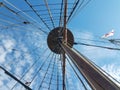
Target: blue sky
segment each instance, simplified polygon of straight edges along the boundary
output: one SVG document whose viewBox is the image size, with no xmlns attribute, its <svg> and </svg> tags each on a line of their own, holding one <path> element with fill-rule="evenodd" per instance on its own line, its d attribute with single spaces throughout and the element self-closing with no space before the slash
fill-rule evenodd
<svg viewBox="0 0 120 90">
<path fill-rule="evenodd" d="M 115 31 L 115 32 L 114 36 L 110 37 L 112 39 L 119 39 L 120 37 L 120 14 L 119 7 L 120 9 L 119 3 L 120 5 L 120 0 L 92 0 L 87 6 L 78 13 L 76 15 L 73 19 L 71 23 L 68 25 L 74 33 L 74 30 L 76 30 L 75 34 L 78 34 L 76 35 L 78 38 L 89 39 L 96 40 L 100 40 L 107 41 L 103 39 L 101 39 L 101 37 L 102 35 L 106 33 L 111 31 L 113 28 Z M 120 80 L 120 72 L 119 74 L 120 68 L 120 59 L 119 61 L 120 56 L 120 52 L 118 51 L 107 50 L 98 48 L 89 47 L 85 47 L 81 46 L 81 52 L 84 53 L 84 54 L 98 65 L 101 67 L 102 67 L 114 77 L 118 79 L 116 80 Z M 103 43 L 98 43 L 98 45 L 109 46 L 111 46 L 110 42 L 109 44 Z M 95 44 L 95 42 L 89 42 L 85 42 L 88 43 Z M 114 46 L 120 48 L 120 46 Z M 118 74 L 115 76 L 116 72 Z M 78 39 L 77 41 L 79 41 Z M 113 46 L 115 45 L 112 45 Z M 110 68 L 112 69 L 109 69 Z"/>
<path fill-rule="evenodd" d="M 39 56 L 44 56 L 40 59 L 39 63 L 43 62 L 48 55 L 50 51 L 49 49 L 44 55 L 42 55 L 42 54 L 47 47 L 46 40 L 47 39 L 46 35 L 42 32 L 38 30 L 38 27 L 33 25 L 34 24 L 27 25 L 23 24 L 24 20 L 27 19 L 39 26 L 40 25 L 46 31 L 48 31 L 36 16 L 32 13 L 20 13 L 21 16 L 24 16 L 24 18 L 15 15 L 4 8 L 0 6 L 0 13 L 4 13 L 4 15 L 0 14 L 0 65 L 1 65 L 7 68 L 7 70 L 13 73 L 20 75 L 27 69 L 31 66 L 34 61 L 34 60 L 38 60 Z M 89 43 L 87 44 L 106 46 L 111 47 L 120 48 L 120 46 L 119 45 L 115 45 L 109 42 L 105 39 L 102 39 L 101 36 L 109 32 L 114 28 L 115 34 L 111 37 L 107 39 L 119 39 L 120 37 L 120 4 L 120 0 L 91 0 L 91 2 L 85 7 L 81 10 L 77 12 L 70 22 L 68 23 L 67 27 L 71 30 L 74 35 L 75 41 L 78 42 Z M 92 61 L 102 68 L 112 76 L 119 81 L 120 81 L 120 51 L 109 50 L 95 47 L 76 45 L 74 47 Z M 29 9 L 29 7 L 21 0 L 17 1 L 9 0 L 0 0 L 0 1 L 4 1 L 9 7 L 13 8 L 16 12 L 25 9 L 23 8 Z M 3 77 L 0 77 L 0 83 L 1 89 L 8 90 L 8 86 L 10 89 L 12 86 L 10 83 L 10 80 L 14 86 L 15 81 L 6 76 L 4 77 L 3 71 L 0 75 Z M 28 81 L 30 81 L 34 74 L 37 67 L 41 67 L 37 63 L 32 70 L 22 79 L 23 82 Z M 35 84 L 39 82 L 39 78 L 37 82 L 34 81 L 32 85 L 30 86 L 35 88 L 34 85 Z M 10 1 L 10 3 L 11 3 L 17 7 L 13 7 L 6 2 L 6 1 Z M 44 73 L 44 71 L 42 72 L 41 70 L 40 76 L 43 77 Z M 67 62 L 68 67 L 68 71 L 72 71 L 70 67 Z M 72 73 L 68 73 L 68 77 L 72 77 Z M 8 15 L 10 17 L 14 17 L 14 19 L 8 18 L 5 15 Z M 102 41 L 104 42 L 95 42 L 90 40 Z M 33 3 L 36 4 L 36 1 L 29 0 Z M 70 82 L 72 85 L 72 79 L 77 80 L 72 78 Z M 6 87 L 4 87 L 4 84 L 7 84 Z M 76 84 L 79 89 L 79 84 Z M 21 77 L 16 75 L 17 78 Z M 14 52 L 13 49 L 17 49 Z M 72 86 L 71 89 L 72 90 Z"/>
<path fill-rule="evenodd" d="M 120 16 L 119 5 L 120 1 L 119 0 L 113 1 L 115 0 L 108 1 L 110 0 L 104 0 L 106 1 L 102 0 L 98 1 L 99 0 L 92 0 L 87 6 L 78 13 L 77 14 L 75 18 L 74 16 L 73 22 L 73 23 L 69 24 L 72 26 L 80 28 L 88 29 L 88 31 L 94 32 L 94 33 L 99 35 L 100 34 L 105 33 L 103 32 L 107 32 L 112 28 L 113 28 L 117 30 L 116 32 L 119 31 L 120 26 L 119 25 L 120 18 L 118 17 Z M 74 21 L 76 21 L 76 23 L 74 23 Z M 79 24 L 76 24 L 77 23 Z"/>
<path fill-rule="evenodd" d="M 111 38 L 115 38 L 119 39 L 120 27 L 120 15 L 119 6 L 120 8 L 119 4 L 120 2 L 119 0 L 113 1 L 115 0 L 104 0 L 106 1 L 101 0 L 97 1 L 99 0 L 93 0 L 95 1 L 91 1 L 83 10 L 82 9 L 80 13 L 75 16 L 77 17 L 74 17 L 73 22 L 72 22 L 69 24 L 72 30 L 73 29 L 79 32 L 86 33 L 85 32 L 89 34 L 88 37 L 89 40 L 91 34 L 91 39 L 95 39 L 102 40 L 101 37 L 104 34 L 111 31 L 113 28 L 115 31 L 115 33 L 113 37 L 109 37 Z M 80 34 L 78 32 L 78 35 L 76 36 L 80 37 Z M 88 38 L 86 37 L 81 37 L 82 38 Z M 113 56 L 114 58 L 117 56 Z M 115 63 L 119 63 L 118 61 Z M 111 45 L 110 43 L 108 46 Z M 113 52 L 115 51 L 110 51 Z M 114 61 L 116 60 L 111 60 Z M 117 53 L 119 53 L 118 51 Z M 119 54 L 118 55 L 119 57 Z"/>
<path fill-rule="evenodd" d="M 76 32 L 75 33 L 78 38 L 89 39 L 96 40 L 100 40 L 107 41 L 101 38 L 102 35 L 106 33 L 111 31 L 113 28 L 115 31 L 115 32 L 114 36 L 110 37 L 112 39 L 119 39 L 120 37 L 119 32 L 120 34 L 120 10 L 119 12 L 120 5 L 119 7 L 120 1 L 118 0 L 92 0 L 84 9 L 80 11 L 68 26 L 70 26 L 71 30 L 76 30 Z M 120 72 L 119 74 L 120 68 L 120 59 L 119 61 L 120 56 L 120 52 L 118 51 L 114 51 L 97 48 L 89 47 L 85 47 L 81 46 L 82 49 L 79 50 L 91 60 L 93 61 L 99 66 L 103 68 L 114 77 L 119 81 L 120 79 Z M 109 44 L 103 43 L 98 43 L 98 45 L 109 46 L 111 46 L 110 42 Z M 87 42 L 85 41 L 86 43 L 95 44 L 95 42 L 91 42 L 89 41 Z M 120 48 L 120 46 L 114 46 Z M 77 41 L 79 41 L 78 39 Z M 78 46 L 77 48 L 79 48 Z M 113 46 L 115 45 L 112 45 Z"/>
</svg>

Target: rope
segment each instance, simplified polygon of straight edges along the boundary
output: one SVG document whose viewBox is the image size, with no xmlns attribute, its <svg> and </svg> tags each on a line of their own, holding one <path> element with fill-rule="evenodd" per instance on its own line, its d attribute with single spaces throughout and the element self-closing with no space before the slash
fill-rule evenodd
<svg viewBox="0 0 120 90">
<path fill-rule="evenodd" d="M 86 86 L 76 71 L 72 65 L 68 58 L 67 59 L 67 60 L 69 64 L 73 70 L 76 75 L 83 86 L 85 90 L 87 90 L 87 87 Z"/>
<path fill-rule="evenodd" d="M 49 16 L 53 26 L 54 29 L 55 27 L 53 19 L 52 14 L 48 5 L 48 4 L 47 0 L 44 0 L 46 7 L 48 11 Z"/>
<path fill-rule="evenodd" d="M 78 42 L 80 43 L 73 43 L 76 45 L 82 45 L 89 46 L 102 48 L 112 50 L 120 50 L 120 48 L 115 48 L 103 46 L 92 45 L 90 44 L 82 43 Z"/>
<path fill-rule="evenodd" d="M 33 11 L 39 18 L 49 30 L 51 30 L 49 26 L 47 24 L 37 12 L 27 0 L 24 0 L 29 6 Z"/>
</svg>

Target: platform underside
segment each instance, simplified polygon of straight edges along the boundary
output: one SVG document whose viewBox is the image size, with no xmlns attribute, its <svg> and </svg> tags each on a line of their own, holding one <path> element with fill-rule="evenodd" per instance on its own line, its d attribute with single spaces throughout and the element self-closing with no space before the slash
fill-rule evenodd
<svg viewBox="0 0 120 90">
<path fill-rule="evenodd" d="M 47 42 L 49 49 L 53 52 L 57 54 L 61 54 L 62 53 L 62 49 L 60 45 L 61 42 L 62 44 L 63 38 L 63 28 L 61 27 L 56 27 L 58 28 L 54 28 L 53 31 L 52 29 L 47 38 Z M 68 28 L 67 30 L 67 45 L 71 47 L 72 47 L 74 42 L 74 38 L 72 33 Z"/>
</svg>

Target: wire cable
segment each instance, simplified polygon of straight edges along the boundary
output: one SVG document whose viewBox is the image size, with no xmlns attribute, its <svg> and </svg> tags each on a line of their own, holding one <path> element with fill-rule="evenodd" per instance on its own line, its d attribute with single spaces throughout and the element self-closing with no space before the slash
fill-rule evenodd
<svg viewBox="0 0 120 90">
<path fill-rule="evenodd" d="M 38 88 L 38 90 L 40 90 L 40 89 L 42 86 L 44 80 L 46 76 L 48 71 L 51 64 L 52 59 L 53 61 L 54 55 L 53 53 L 52 57 L 53 58 L 51 58 L 46 71 L 44 76 Z"/>
<path fill-rule="evenodd" d="M 44 52 L 43 50 L 43 54 L 39 56 L 38 60 L 36 59 L 34 63 L 30 66 L 28 70 L 26 70 L 26 72 L 21 76 L 20 80 L 22 80 L 24 77 L 33 67 L 38 61 L 39 59 L 40 61 L 41 56 L 43 56 L 47 50 L 46 48 Z M 17 83 L 10 89 L 13 90 L 14 88 L 17 84 Z"/>
<path fill-rule="evenodd" d="M 86 1 L 88 0 L 79 0 L 81 1 L 78 5 L 77 7 L 76 5 L 76 11 L 75 9 L 73 14 L 72 14 L 70 19 L 68 19 L 70 20 L 66 22 L 69 23 L 74 16 L 75 18 L 75 15 L 79 12 L 86 6 L 90 3 L 91 0 Z"/>
<path fill-rule="evenodd" d="M 75 2 L 74 8 L 73 6 L 71 13 L 70 11 L 70 15 L 68 16 L 67 23 L 71 17 L 76 9 L 76 8 L 78 5 L 80 1 L 81 0 L 77 0 L 77 2 Z"/>
<path fill-rule="evenodd" d="M 51 88 L 52 81 L 53 77 L 54 70 L 55 68 L 56 56 L 55 56 L 54 60 L 53 64 L 54 63 L 52 67 L 52 71 L 51 74 L 52 72 L 50 79 L 48 90 L 52 89 Z"/>
<path fill-rule="evenodd" d="M 29 6 L 33 11 L 39 18 L 50 31 L 52 30 L 50 28 L 47 24 L 37 12 L 28 1 L 29 0 L 24 0 Z"/>
<path fill-rule="evenodd" d="M 60 16 L 59 23 L 59 27 L 63 26 L 62 25 L 62 21 L 63 23 L 62 18 L 63 13 L 62 15 L 63 9 L 63 0 L 61 2 L 61 3 Z"/>
<path fill-rule="evenodd" d="M 33 21 L 39 24 L 38 21 L 37 21 L 34 19 L 32 17 L 25 13 L 26 13 L 19 9 L 11 3 L 6 0 L 4 0 L 8 4 L 17 10 L 23 13 L 26 16 L 29 18 Z M 5 6 L 7 9 L 14 13 L 15 15 L 19 16 L 23 20 L 27 21 L 27 22 L 30 22 L 26 18 L 24 18 L 25 17 L 18 14 L 18 13 L 5 5 L 2 2 L 3 5 L 2 6 Z M 38 30 L 40 30 L 46 34 L 49 34 L 48 33 L 40 28 L 37 28 Z M 36 27 L 39 27 L 32 23 L 31 24 Z M 40 25 L 39 26 L 40 26 Z"/>
<path fill-rule="evenodd" d="M 76 75 L 83 86 L 85 90 L 87 90 L 87 87 L 86 86 L 76 71 L 72 65 L 68 58 L 66 58 L 69 64 L 73 70 Z"/>
<path fill-rule="evenodd" d="M 53 27 L 54 29 L 55 27 L 53 19 L 52 14 L 48 5 L 48 4 L 47 0 L 44 0 L 46 7 L 48 11 L 49 16 L 51 20 Z"/>
<path fill-rule="evenodd" d="M 120 50 L 120 48 L 115 48 L 102 46 L 93 45 L 84 43 L 79 43 L 81 42 L 77 43 L 74 43 L 74 45 L 82 45 L 89 46 L 102 48 L 112 50 Z"/>
</svg>

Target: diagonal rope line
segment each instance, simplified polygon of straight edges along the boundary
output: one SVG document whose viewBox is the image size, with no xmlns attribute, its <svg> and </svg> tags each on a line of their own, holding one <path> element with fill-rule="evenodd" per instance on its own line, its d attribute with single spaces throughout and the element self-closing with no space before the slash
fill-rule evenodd
<svg viewBox="0 0 120 90">
<path fill-rule="evenodd" d="M 29 0 L 25 0 L 25 1 L 33 11 L 39 18 L 49 30 L 51 30 L 49 26 L 47 24 L 37 12 L 28 1 Z"/>
<path fill-rule="evenodd" d="M 25 73 L 21 76 L 20 80 L 22 80 L 27 73 L 31 70 L 36 63 L 40 60 L 41 56 L 45 55 L 43 54 L 47 51 L 47 47 L 43 52 L 44 53 L 37 58 L 39 59 L 35 61 Z M 10 89 L 13 90 L 14 88 L 17 84 L 17 83 Z M 34 51 L 34 50 L 33 49 L 33 51 Z"/>
<path fill-rule="evenodd" d="M 67 60 L 69 64 L 72 68 L 74 72 L 78 78 L 79 80 L 82 84 L 85 90 L 87 90 L 87 88 L 82 80 L 72 65 L 69 59 L 67 57 Z"/>
<path fill-rule="evenodd" d="M 83 4 L 85 0 L 79 0 L 75 3 L 77 4 L 73 7 L 73 11 L 70 13 L 69 20 L 67 20 L 67 23 L 70 22 L 71 18 L 73 18 L 73 17 L 78 10 L 77 6 L 78 7 L 79 7 L 80 8 Z M 76 9 L 77 7 L 77 11 Z M 78 6 L 78 5 L 79 5 L 80 6 Z M 75 11 L 76 11 L 76 12 L 75 13 Z"/>
<path fill-rule="evenodd" d="M 60 13 L 59 26 L 60 28 L 62 25 L 62 18 L 63 12 L 62 14 L 63 10 L 63 0 L 62 0 L 61 5 Z"/>
<path fill-rule="evenodd" d="M 69 23 L 74 16 L 75 16 L 78 11 L 80 12 L 83 8 L 89 4 L 91 0 L 78 0 L 79 2 L 77 5 L 77 7 L 76 5 L 73 11 L 73 14 L 72 12 L 68 21 L 67 19 L 67 23 Z"/>
<path fill-rule="evenodd" d="M 21 18 L 19 21 L 19 19 L 12 16 L 10 16 L 6 14 L 5 14 L 2 12 L 0 12 L 0 15 L 4 16 L 11 19 L 19 22 L 20 21 L 21 23 Z"/>
<path fill-rule="evenodd" d="M 2 6 L 3 6 L 11 12 L 18 16 L 20 19 L 25 20 L 23 23 L 24 23 L 29 22 L 30 23 L 28 20 L 22 16 L 12 9 L 8 7 L 3 3 L 2 2 Z M 21 10 L 19 9 L 11 3 L 6 0 L 4 0 L 5 2 L 17 10 L 21 12 L 26 16 L 32 20 L 33 21 L 37 23 L 39 23 L 37 21 L 27 14 Z M 41 30 L 43 29 L 37 26 L 39 25 L 36 26 L 35 24 L 31 23 L 33 26 L 34 26 L 39 30 L 46 34 L 48 34 L 48 32 L 47 32 L 43 30 Z M 27 22 L 25 22 L 25 21 L 26 21 Z M 38 28 L 37 28 L 37 27 L 38 27 Z"/>
<path fill-rule="evenodd" d="M 80 1 L 81 0 L 77 0 L 77 2 L 75 2 L 75 4 L 72 9 L 72 12 L 71 10 L 69 17 L 68 15 L 67 23 L 73 14 Z"/>
<path fill-rule="evenodd" d="M 44 0 L 47 10 L 48 10 L 49 16 L 51 20 L 53 27 L 54 29 L 55 27 L 52 15 L 50 8 L 49 8 L 47 0 Z"/>
<path fill-rule="evenodd" d="M 3 3 L 2 2 L 2 6 L 9 10 L 11 12 L 18 16 L 22 19 L 28 22 L 28 20 L 22 16 L 17 13 L 17 12 L 10 8 L 6 5 Z"/>
<path fill-rule="evenodd" d="M 53 75 L 55 68 L 56 56 L 55 56 L 52 68 L 52 72 L 50 73 L 52 73 L 50 79 L 49 85 L 48 89 L 50 90 L 51 88 L 52 81 L 53 77 Z"/>
<path fill-rule="evenodd" d="M 74 43 L 74 44 L 78 45 L 76 44 L 81 45 L 89 46 L 102 48 L 106 49 L 115 50 L 120 50 L 120 48 L 115 48 L 103 46 L 92 45 L 90 44 L 82 43 L 78 42 L 80 43 Z"/>
<path fill-rule="evenodd" d="M 45 78 L 48 72 L 50 66 L 51 66 L 53 58 L 54 58 L 54 54 L 53 53 L 52 57 L 49 62 L 47 69 L 43 78 L 38 88 L 38 90 L 40 90 L 40 88 L 41 88 Z"/>
<path fill-rule="evenodd" d="M 46 63 L 47 63 L 49 56 L 50 58 L 51 52 L 48 56 L 47 58 L 46 56 L 46 59 L 39 68 L 39 69 L 33 77 L 31 81 L 30 80 L 31 83 L 29 84 L 31 84 L 39 72 L 45 64 Z"/>
<path fill-rule="evenodd" d="M 59 68 L 58 70 L 59 66 L 58 68 L 59 62 L 57 59 L 57 71 L 56 69 L 57 73 L 57 86 L 56 90 L 59 90 Z"/>
</svg>

